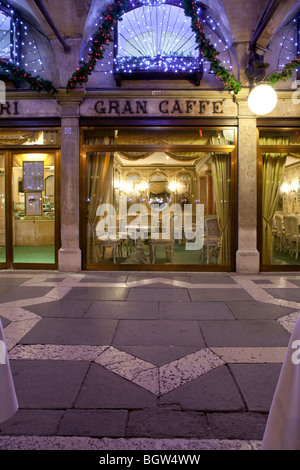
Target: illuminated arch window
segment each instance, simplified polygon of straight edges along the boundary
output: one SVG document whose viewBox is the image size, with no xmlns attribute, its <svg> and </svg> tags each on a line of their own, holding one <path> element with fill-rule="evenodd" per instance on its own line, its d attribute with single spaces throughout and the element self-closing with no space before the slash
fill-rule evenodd
<svg viewBox="0 0 300 470">
<path fill-rule="evenodd" d="M 115 36 L 114 65 L 114 74 L 118 85 L 122 79 L 165 78 L 189 78 L 199 85 L 203 72 L 208 70 L 209 66 L 200 57 L 200 53 L 195 40 L 195 36 L 191 28 L 191 19 L 186 16 L 180 2 L 176 3 L 158 2 L 158 4 L 134 5 L 122 16 L 122 21 L 119 21 Z M 205 34 L 220 52 L 219 58 L 228 69 L 232 68 L 226 41 L 222 35 L 217 24 L 211 17 L 205 14 L 204 8 L 199 7 L 199 14 L 202 21 Z"/>
<path fill-rule="evenodd" d="M 300 52 L 300 11 L 294 19 L 285 26 L 282 31 L 282 38 L 280 44 L 280 49 L 278 59 L 277 68 L 279 71 L 284 68 L 287 63 L 299 56 Z"/>
<path fill-rule="evenodd" d="M 7 4 L 5 6 L 3 1 L 0 7 L 0 58 L 23 67 L 30 73 L 39 73 L 43 71 L 43 66 L 39 50 L 33 33 L 29 24 L 19 16 L 15 9 L 14 9 Z"/>
</svg>

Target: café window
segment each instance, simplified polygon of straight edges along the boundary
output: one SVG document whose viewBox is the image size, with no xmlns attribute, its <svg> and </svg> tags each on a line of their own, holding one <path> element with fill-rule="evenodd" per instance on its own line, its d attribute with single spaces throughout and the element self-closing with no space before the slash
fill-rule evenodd
<svg viewBox="0 0 300 470">
<path fill-rule="evenodd" d="M 195 35 L 191 28 L 191 19 L 185 15 L 184 10 L 179 2 L 162 2 L 157 4 L 149 4 L 145 5 L 141 3 L 135 8 L 130 9 L 122 16 L 122 20 L 118 22 L 115 34 L 114 59 L 114 75 L 117 85 L 121 85 L 122 80 L 143 79 L 147 78 L 158 79 L 187 79 L 196 85 L 199 85 L 204 72 L 210 67 L 202 57 L 195 40 Z M 204 6 L 198 6 L 199 19 L 203 22 L 204 33 L 219 52 L 219 58 L 227 69 L 232 68 L 227 42 L 222 33 L 218 23 L 214 21 L 212 17 L 207 14 Z"/>
<path fill-rule="evenodd" d="M 115 266 L 124 269 L 139 265 L 143 267 L 152 266 L 164 269 L 174 268 L 183 269 L 193 266 L 196 270 L 211 267 L 227 270 L 232 269 L 234 246 L 233 226 L 235 219 L 235 128 L 223 130 L 164 128 L 139 129 L 84 129 L 83 134 L 83 160 L 82 213 L 85 269 L 101 269 Z"/>
<path fill-rule="evenodd" d="M 261 129 L 259 139 L 259 153 L 261 173 L 261 193 L 259 198 L 261 206 L 261 251 L 262 267 L 269 269 L 283 269 L 287 268 L 298 269 L 300 265 L 300 151 L 300 129 L 273 130 L 267 129 Z"/>
</svg>

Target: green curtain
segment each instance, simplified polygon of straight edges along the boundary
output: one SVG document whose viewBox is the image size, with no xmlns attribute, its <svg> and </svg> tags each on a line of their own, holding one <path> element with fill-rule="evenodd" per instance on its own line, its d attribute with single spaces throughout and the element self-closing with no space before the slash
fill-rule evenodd
<svg viewBox="0 0 300 470">
<path fill-rule="evenodd" d="M 217 216 L 221 238 L 221 244 L 218 259 L 218 264 L 223 265 L 231 265 L 231 153 L 212 153 L 211 164 L 215 197 Z"/>
<path fill-rule="evenodd" d="M 271 153 L 264 153 L 262 156 L 262 264 L 267 265 L 271 265 L 273 261 L 273 251 L 272 228 L 272 221 L 275 214 L 276 207 L 281 185 L 286 162 L 287 154 Z"/>
<path fill-rule="evenodd" d="M 95 245 L 94 240 L 93 226 L 96 225 L 98 216 L 96 214 L 98 206 L 103 203 L 113 203 L 113 168 L 114 154 L 110 152 L 89 152 L 87 155 L 86 171 L 87 175 L 87 198 L 88 202 L 87 211 L 87 219 L 88 223 L 87 232 L 87 261 L 90 263 L 96 262 L 99 258 L 99 248 Z M 109 138 L 104 138 L 103 144 L 109 144 Z"/>
</svg>

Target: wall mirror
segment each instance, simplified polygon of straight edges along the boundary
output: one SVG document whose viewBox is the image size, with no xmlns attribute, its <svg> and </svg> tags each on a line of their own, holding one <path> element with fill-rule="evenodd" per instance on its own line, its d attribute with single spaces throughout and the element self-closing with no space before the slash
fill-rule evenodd
<svg viewBox="0 0 300 470">
<path fill-rule="evenodd" d="M 148 201 L 152 209 L 161 210 L 168 206 L 170 201 L 171 195 L 169 188 L 169 183 L 167 178 L 164 174 L 160 173 L 155 173 L 150 177 L 148 187 Z"/>
</svg>

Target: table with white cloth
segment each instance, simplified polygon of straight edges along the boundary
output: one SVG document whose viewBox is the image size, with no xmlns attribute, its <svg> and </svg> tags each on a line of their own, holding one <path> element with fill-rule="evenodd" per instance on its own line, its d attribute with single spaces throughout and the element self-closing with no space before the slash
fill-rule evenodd
<svg viewBox="0 0 300 470">
<path fill-rule="evenodd" d="M 262 443 L 262 450 L 300 450 L 300 315 L 298 317 L 292 332 L 282 367 L 272 402 Z"/>
<path fill-rule="evenodd" d="M 18 408 L 18 403 L 15 390 L 10 367 L 7 349 L 4 336 L 1 319 L 0 322 L 0 386 L 0 423 L 2 423 L 10 418 L 17 412 Z"/>
</svg>

